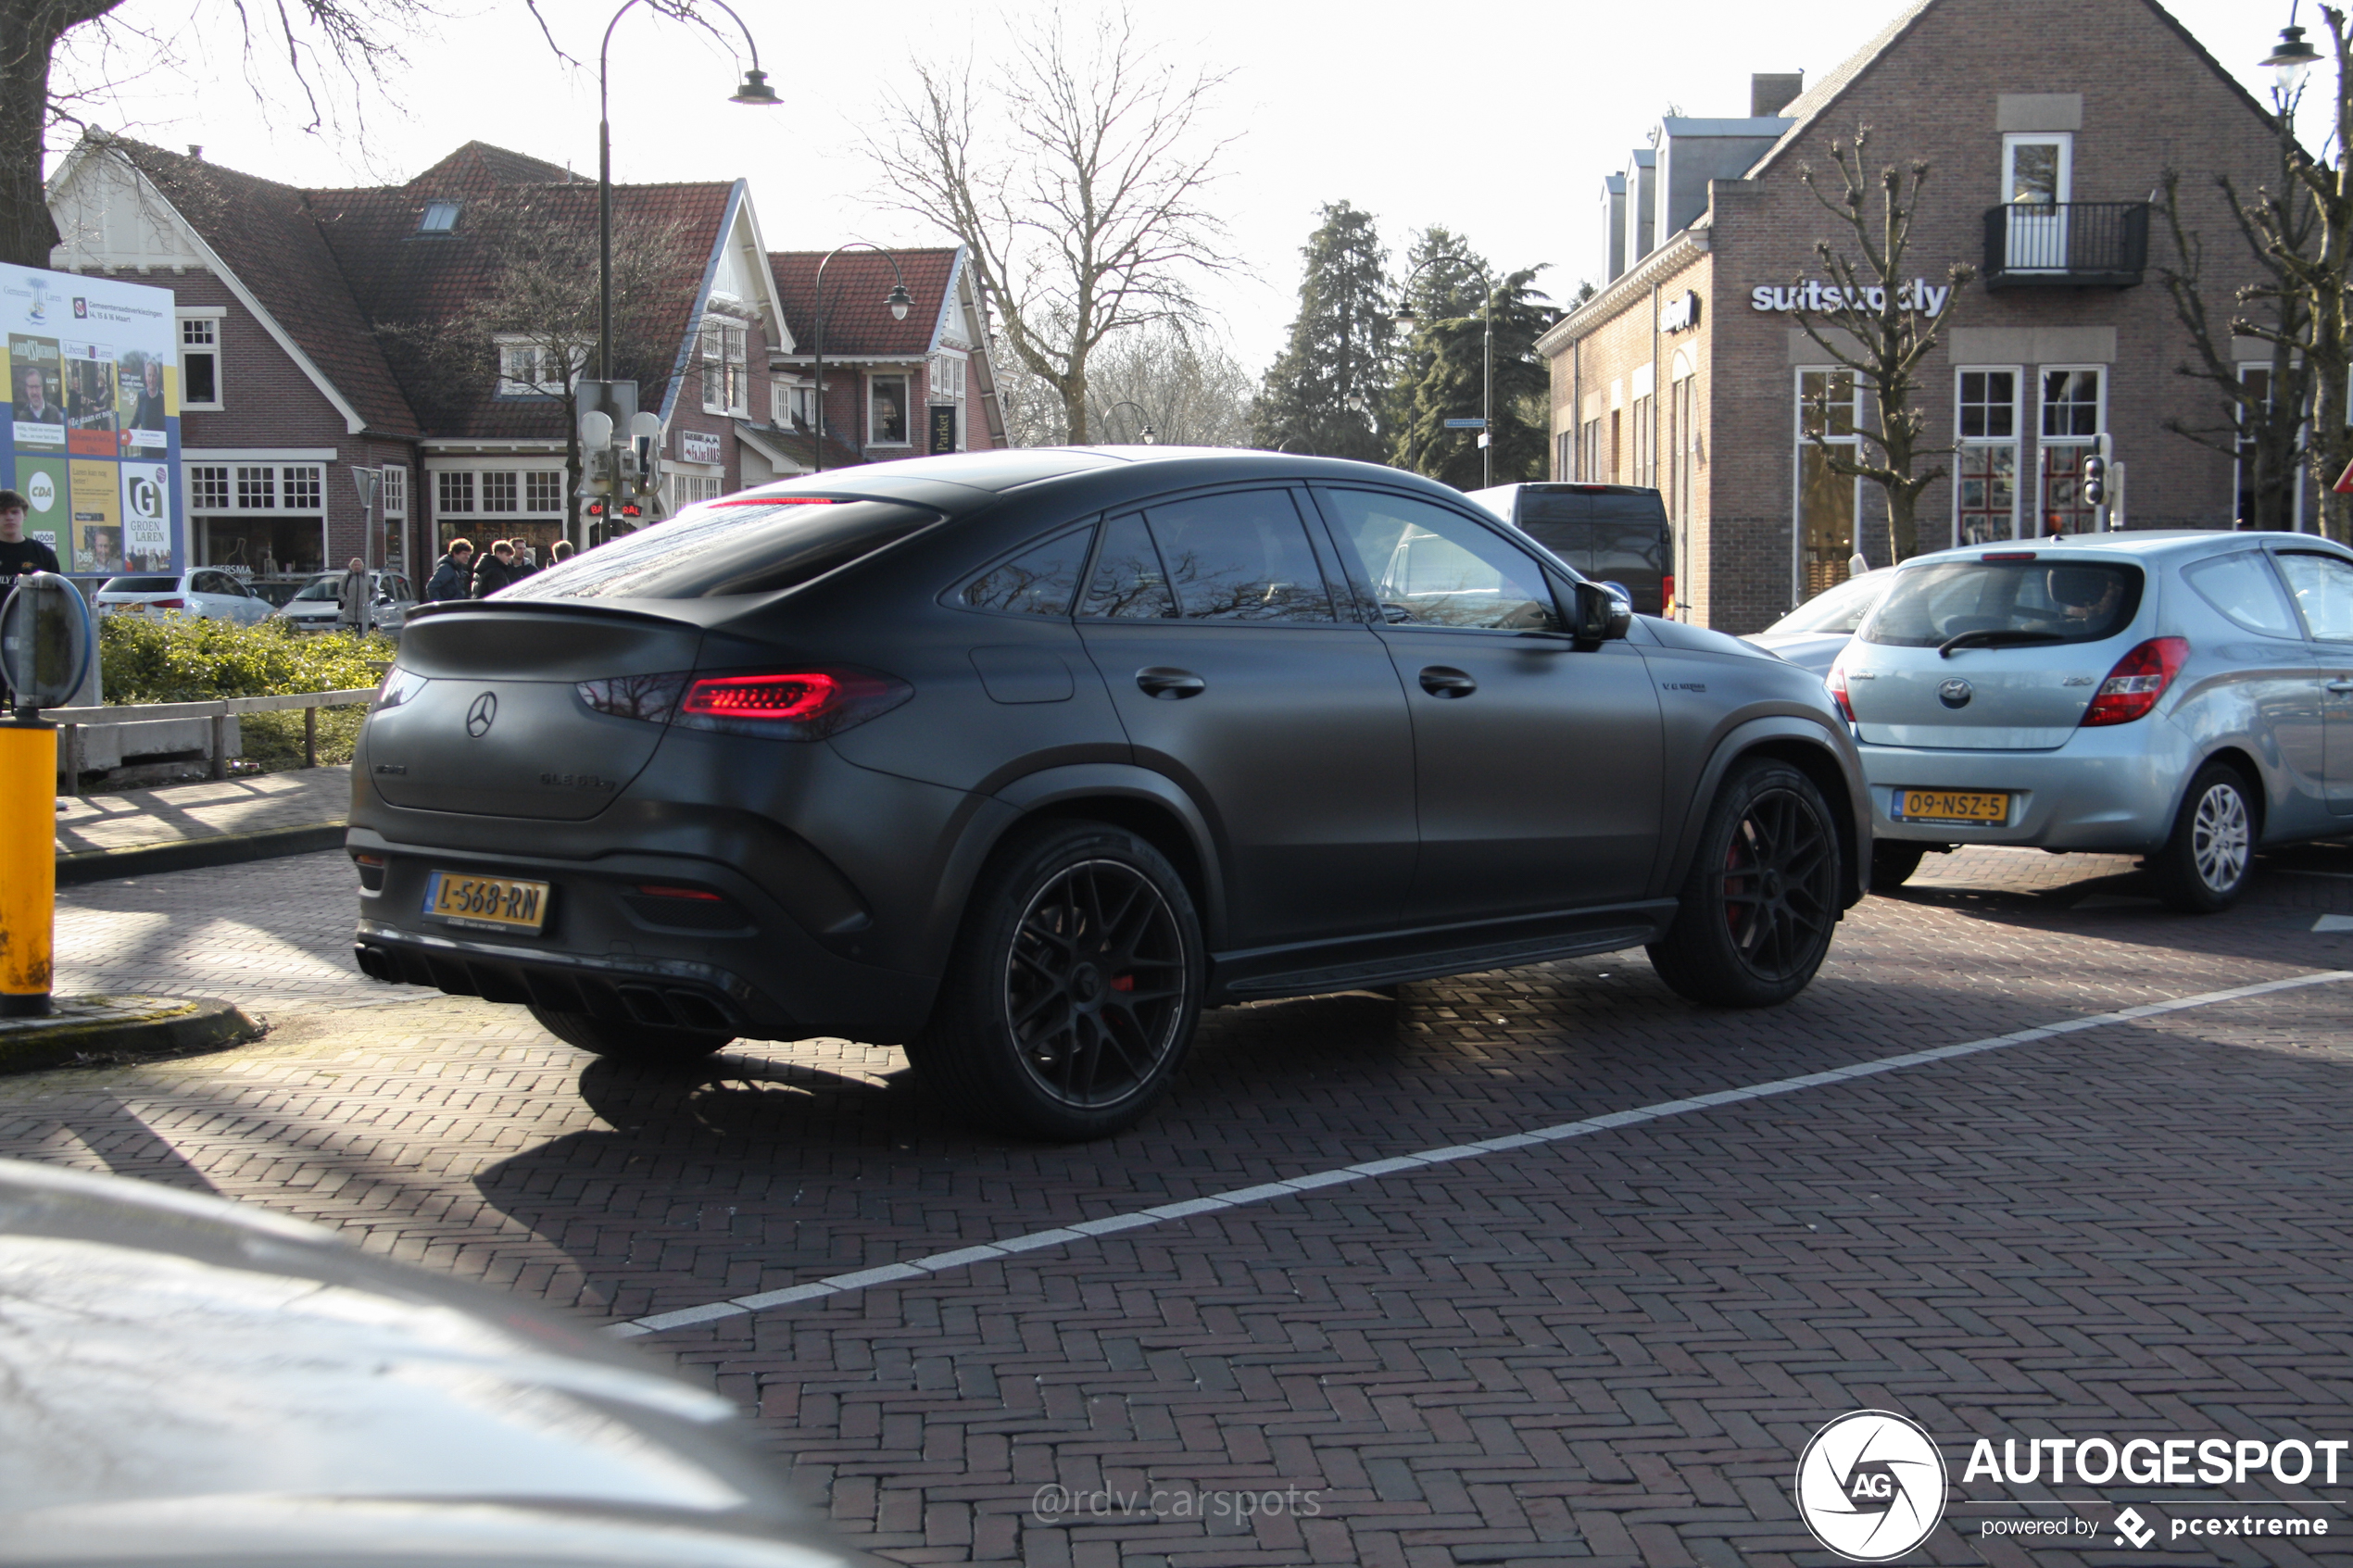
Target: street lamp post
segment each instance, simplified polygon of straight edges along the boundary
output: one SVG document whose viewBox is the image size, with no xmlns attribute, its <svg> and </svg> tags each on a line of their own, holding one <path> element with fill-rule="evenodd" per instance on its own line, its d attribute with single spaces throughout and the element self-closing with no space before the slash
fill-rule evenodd
<svg viewBox="0 0 2353 1568">
<path fill-rule="evenodd" d="M 2296 4 L 2292 0 L 2289 25 L 2282 29 L 2280 44 L 2260 63 L 2274 73 L 2275 95 L 2284 118 L 2291 114 L 2306 77 L 2320 59 L 2315 46 L 2305 38 L 2305 30 L 2296 24 Z"/>
<path fill-rule="evenodd" d="M 621 19 L 641 0 L 625 0 L 605 30 L 598 58 L 599 114 L 599 196 L 598 218 L 599 247 L 599 309 L 598 379 L 610 381 L 613 376 L 611 276 L 611 187 L 608 91 L 610 42 Z M 752 61 L 731 102 L 759 107 L 776 107 L 782 102 L 759 68 L 756 42 L 741 17 L 722 0 L 711 0 L 743 31 Z"/>
<path fill-rule="evenodd" d="M 1493 286 L 1482 274 L 1484 303 L 1482 307 L 1483 338 L 1483 383 L 1480 441 L 1483 463 L 1483 483 L 1491 486 L 1493 435 L 1491 414 L 1492 390 L 1492 323 Z M 1401 288 L 1401 295 L 1422 271 L 1443 261 L 1462 265 L 1465 259 L 1454 255 L 1429 256 L 1410 270 Z M 1402 306 L 1392 321 L 1397 330 L 1410 333 L 1417 328 L 1420 320 L 1410 306 Z"/>
<path fill-rule="evenodd" d="M 1153 445 L 1156 442 L 1155 430 L 1149 411 L 1132 400 L 1122 399 L 1111 405 L 1104 412 L 1107 420 L 1109 415 L 1123 407 L 1134 408 L 1145 419 L 1139 433 L 1140 444 Z"/>
<path fill-rule="evenodd" d="M 901 270 L 893 254 L 868 242 L 853 241 L 835 248 L 821 259 L 817 269 L 814 294 L 814 401 L 812 471 L 823 472 L 825 410 L 824 375 L 825 302 L 824 271 L 832 259 L 845 250 L 858 248 L 873 250 L 891 264 L 895 281 L 893 289 L 884 301 L 895 320 L 904 321 L 912 307 L 912 301 L 905 287 Z"/>
</svg>

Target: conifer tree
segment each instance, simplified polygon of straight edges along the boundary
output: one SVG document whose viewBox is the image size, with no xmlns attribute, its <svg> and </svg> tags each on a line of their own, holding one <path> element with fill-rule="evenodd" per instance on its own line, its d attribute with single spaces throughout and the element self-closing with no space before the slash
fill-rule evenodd
<svg viewBox="0 0 2353 1568">
<path fill-rule="evenodd" d="M 1286 350 L 1266 373 L 1252 421 L 1255 443 L 1262 447 L 1380 462 L 1385 447 L 1382 425 L 1391 333 L 1386 257 L 1373 216 L 1341 201 L 1320 208 L 1321 222 L 1302 250 L 1306 265 Z"/>
<path fill-rule="evenodd" d="M 1419 322 L 1410 344 L 1404 345 L 1390 401 L 1392 431 L 1389 461 L 1466 490 L 1480 487 L 1488 470 L 1474 432 L 1445 429 L 1446 419 L 1478 417 L 1483 404 L 1488 304 L 1493 295 L 1493 483 L 1545 478 L 1549 458 L 1544 415 L 1548 407 L 1549 372 L 1533 345 L 1558 315 L 1532 286 L 1536 267 L 1492 279 L 1485 262 L 1451 232 L 1433 225 L 1417 239 L 1409 257 L 1416 269 L 1403 302 Z"/>
</svg>

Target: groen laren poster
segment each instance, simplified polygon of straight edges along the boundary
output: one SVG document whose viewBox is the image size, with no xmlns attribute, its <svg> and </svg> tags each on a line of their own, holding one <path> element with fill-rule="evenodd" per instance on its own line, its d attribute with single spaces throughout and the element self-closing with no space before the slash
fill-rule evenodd
<svg viewBox="0 0 2353 1568">
<path fill-rule="evenodd" d="M 114 280 L 0 264 L 0 396 L 5 396 L 5 445 L 0 445 L 0 483 L 27 496 L 27 533 L 49 539 L 67 572 L 87 576 L 181 570 L 185 564 L 174 303 L 170 290 Z"/>
</svg>

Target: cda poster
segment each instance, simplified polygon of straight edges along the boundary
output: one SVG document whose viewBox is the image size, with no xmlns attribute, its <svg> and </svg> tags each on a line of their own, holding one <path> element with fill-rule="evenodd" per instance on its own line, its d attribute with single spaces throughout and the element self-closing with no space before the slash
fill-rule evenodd
<svg viewBox="0 0 2353 1568">
<path fill-rule="evenodd" d="M 5 388 L 7 440 L 0 454 L 0 483 L 26 495 L 28 534 L 50 544 L 68 573 L 85 575 L 181 571 L 184 558 L 184 528 L 178 468 L 180 450 L 174 302 L 170 290 L 114 280 L 0 264 L 0 388 Z"/>
</svg>

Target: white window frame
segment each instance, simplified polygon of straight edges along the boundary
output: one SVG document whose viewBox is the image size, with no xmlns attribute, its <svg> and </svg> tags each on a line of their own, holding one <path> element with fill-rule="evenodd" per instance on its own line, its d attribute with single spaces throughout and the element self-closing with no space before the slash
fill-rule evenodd
<svg viewBox="0 0 2353 1568">
<path fill-rule="evenodd" d="M 2042 534 L 2051 509 L 2046 489 L 2048 474 L 2047 451 L 2062 447 L 2074 453 L 2079 472 L 2082 456 L 2096 444 L 2098 434 L 2108 431 L 2108 405 L 2113 368 L 2104 363 L 2056 363 L 2032 366 L 2032 408 L 2034 414 L 2036 460 L 2032 476 L 2032 486 L 2036 508 L 2036 535 Z M 2094 372 L 2097 377 L 2095 433 L 2088 435 L 2047 435 L 2044 430 L 2044 379 L 2054 372 Z"/>
<path fill-rule="evenodd" d="M 380 508 L 386 519 L 408 516 L 409 470 L 406 464 L 385 464 L 381 468 L 382 483 L 380 493 Z"/>
<path fill-rule="evenodd" d="M 1791 608 L 1806 603 L 1803 498 L 1804 495 L 1804 451 L 1812 444 L 1805 430 L 1806 412 L 1805 385 L 1807 374 L 1848 374 L 1855 380 L 1849 434 L 1827 437 L 1832 445 L 1860 445 L 1859 428 L 1864 420 L 1864 377 L 1843 365 L 1811 364 L 1792 367 L 1793 416 L 1791 454 L 1793 458 L 1791 500 L 1792 543 L 1790 560 Z M 1863 521 L 1862 486 L 1865 482 L 1858 476 L 1853 480 L 1852 517 L 1858 540 Z"/>
<path fill-rule="evenodd" d="M 2009 446 L 2013 453 L 2012 494 L 2009 530 L 2006 537 L 2015 539 L 2020 535 L 2026 476 L 2023 467 L 2025 393 L 2032 377 L 2028 368 L 2018 365 L 1966 364 L 1954 367 L 1954 432 L 1957 450 L 1952 489 L 1951 543 L 1957 547 L 1965 542 L 1961 538 L 1962 488 L 1964 478 L 1958 458 L 1960 449 Z M 2008 437 L 1964 435 L 1961 429 L 1963 376 L 1973 374 L 2006 374 L 2012 376 L 2011 420 L 2012 430 Z M 2036 380 L 2034 407 L 2039 430 L 2040 411 L 2039 383 Z"/>
<path fill-rule="evenodd" d="M 522 510 L 527 515 L 545 516 L 560 515 L 564 512 L 565 470 L 533 469 L 522 470 Z M 548 498 L 547 504 L 540 504 L 543 497 Z"/>
<path fill-rule="evenodd" d="M 1998 200 L 2002 206 L 2015 205 L 2015 156 L 2018 148 L 2026 145 L 2056 144 L 2059 148 L 2056 204 L 2063 206 L 2071 203 L 2071 172 L 2072 133 L 2068 132 L 2020 132 L 2004 133 L 2000 176 L 2002 183 Z"/>
<path fill-rule="evenodd" d="M 2067 207 L 2071 202 L 2072 133 L 2064 132 L 2006 132 L 2000 168 L 2001 187 L 1998 199 L 2007 215 L 2005 270 L 2014 272 L 2065 272 L 2069 249 Z M 2018 149 L 2025 145 L 2057 144 L 2058 152 L 2054 211 L 2046 217 L 2020 208 L 2033 206 L 2015 202 L 2015 162 Z"/>
<path fill-rule="evenodd" d="M 699 331 L 698 350 L 701 359 L 701 406 L 707 413 L 749 418 L 749 327 L 728 317 L 706 317 Z"/>
<path fill-rule="evenodd" d="M 225 406 L 225 389 L 222 360 L 226 307 L 189 307 L 175 309 L 176 370 L 178 377 L 178 406 L 182 412 L 220 411 Z M 191 353 L 208 356 L 212 363 L 214 398 L 202 402 L 189 400 L 185 369 Z M 208 328 L 209 345 L 191 345 L 186 338 L 189 323 L 203 323 Z"/>
<path fill-rule="evenodd" d="M 866 428 L 866 446 L 894 449 L 910 448 L 914 445 L 913 425 L 913 377 L 906 370 L 868 371 L 865 378 Z M 880 383 L 894 379 L 900 383 L 902 389 L 900 406 L 905 429 L 901 440 L 885 440 L 876 436 L 876 391 Z"/>
<path fill-rule="evenodd" d="M 501 336 L 495 340 L 499 361 L 496 397 L 511 400 L 555 400 L 562 395 L 555 389 L 560 375 L 565 392 L 576 385 L 587 358 L 585 352 L 572 358 L 537 342 L 515 336 Z M 512 372 L 516 368 L 525 370 L 528 379 L 520 378 Z M 569 365 L 561 362 L 569 358 L 576 361 Z"/>
<path fill-rule="evenodd" d="M 966 356 L 941 351 L 933 356 L 930 362 L 926 400 L 937 403 L 963 403 L 966 394 Z"/>
</svg>

